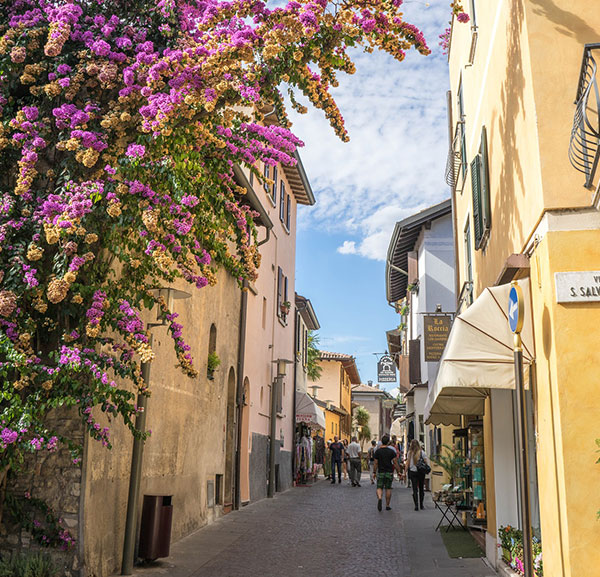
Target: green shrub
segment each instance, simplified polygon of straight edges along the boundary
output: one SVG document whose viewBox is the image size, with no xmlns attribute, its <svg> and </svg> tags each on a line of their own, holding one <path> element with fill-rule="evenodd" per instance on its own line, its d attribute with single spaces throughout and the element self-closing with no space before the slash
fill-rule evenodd
<svg viewBox="0 0 600 577">
<path fill-rule="evenodd" d="M 0 577 L 59 577 L 58 569 L 54 563 L 48 555 L 40 553 L 16 553 L 11 555 L 6 555 L 0 559 Z"/>
</svg>

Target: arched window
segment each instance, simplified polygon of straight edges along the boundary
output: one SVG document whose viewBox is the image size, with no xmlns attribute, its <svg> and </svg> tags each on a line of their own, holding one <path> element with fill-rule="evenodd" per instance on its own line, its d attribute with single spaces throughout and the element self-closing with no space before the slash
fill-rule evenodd
<svg viewBox="0 0 600 577">
<path fill-rule="evenodd" d="M 208 351 L 207 364 L 207 378 L 211 381 L 214 377 L 214 373 L 220 364 L 221 361 L 216 352 L 217 336 L 217 329 L 215 324 L 213 323 L 210 328 L 209 339 Z"/>
</svg>

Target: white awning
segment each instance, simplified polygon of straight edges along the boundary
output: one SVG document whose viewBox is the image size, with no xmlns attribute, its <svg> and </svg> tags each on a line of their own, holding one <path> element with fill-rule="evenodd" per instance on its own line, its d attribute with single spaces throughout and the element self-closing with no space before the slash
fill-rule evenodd
<svg viewBox="0 0 600 577">
<path fill-rule="evenodd" d="M 436 381 L 430 386 L 424 413 L 426 423 L 433 424 L 460 425 L 460 415 L 481 415 L 484 411 L 484 402 L 491 388 L 511 389 L 515 387 L 514 368 L 514 336 L 509 327 L 507 311 L 510 284 L 487 287 L 471 306 L 455 319 L 440 364 Z M 518 281 L 523 293 L 525 314 L 522 336 L 524 366 L 526 371 L 534 358 L 529 279 Z"/>
<path fill-rule="evenodd" d="M 323 411 L 307 393 L 296 392 L 296 422 L 298 423 L 303 422 L 313 428 L 319 428 L 324 430 L 326 425 L 325 417 Z"/>
</svg>

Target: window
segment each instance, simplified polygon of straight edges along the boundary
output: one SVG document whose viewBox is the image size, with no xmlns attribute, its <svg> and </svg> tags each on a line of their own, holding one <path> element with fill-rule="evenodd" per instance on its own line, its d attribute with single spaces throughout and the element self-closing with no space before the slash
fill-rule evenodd
<svg viewBox="0 0 600 577">
<path fill-rule="evenodd" d="M 273 203 L 274 204 L 276 203 L 277 189 L 277 183 L 278 171 L 277 166 L 273 167 L 273 180 L 272 191 L 270 195 Z"/>
<path fill-rule="evenodd" d="M 472 201 L 473 199 L 473 224 L 476 250 L 482 249 L 489 235 L 491 222 L 489 179 L 488 162 L 487 139 L 486 128 L 482 127 L 481 142 L 479 151 L 471 163 Z"/>
<path fill-rule="evenodd" d="M 266 163 L 265 162 L 264 167 L 263 174 L 265 178 L 266 179 L 270 179 L 270 166 Z M 269 193 L 269 184 L 265 182 L 264 184 L 264 188 L 268 195 Z"/>
<path fill-rule="evenodd" d="M 285 185 L 283 181 L 281 181 L 280 186 L 280 199 L 279 216 L 282 223 L 285 222 L 285 202 L 286 192 Z"/>
<path fill-rule="evenodd" d="M 290 226 L 291 206 L 291 198 L 289 194 L 287 194 L 286 197 L 286 215 L 285 222 L 287 230 L 290 231 Z"/>
<path fill-rule="evenodd" d="M 464 230 L 464 239 L 465 261 L 465 270 L 466 282 L 471 283 L 471 287 L 473 279 L 472 272 L 472 260 L 471 239 L 470 222 L 467 217 L 467 223 Z M 467 301 L 469 305 L 473 303 L 473 290 L 470 290 L 468 294 Z"/>
<path fill-rule="evenodd" d="M 215 324 L 213 323 L 210 328 L 209 339 L 208 351 L 207 364 L 207 377 L 210 381 L 214 378 L 214 373 L 219 363 L 217 353 L 216 355 L 217 333 L 217 329 Z"/>
<path fill-rule="evenodd" d="M 282 268 L 278 266 L 277 294 L 277 314 L 284 322 L 289 312 L 289 308 L 285 305 L 289 305 L 288 294 L 288 277 L 284 275 Z"/>
</svg>

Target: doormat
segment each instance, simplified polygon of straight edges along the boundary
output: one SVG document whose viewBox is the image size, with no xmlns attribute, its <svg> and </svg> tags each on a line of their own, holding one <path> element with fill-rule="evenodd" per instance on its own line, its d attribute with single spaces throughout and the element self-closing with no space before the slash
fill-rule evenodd
<svg viewBox="0 0 600 577">
<path fill-rule="evenodd" d="M 482 557 L 484 553 L 479 545 L 467 530 L 459 529 L 452 528 L 446 533 L 447 526 L 440 526 L 440 532 L 450 558 L 477 558 Z"/>
</svg>

